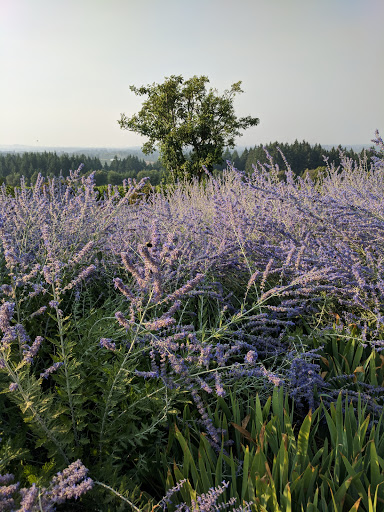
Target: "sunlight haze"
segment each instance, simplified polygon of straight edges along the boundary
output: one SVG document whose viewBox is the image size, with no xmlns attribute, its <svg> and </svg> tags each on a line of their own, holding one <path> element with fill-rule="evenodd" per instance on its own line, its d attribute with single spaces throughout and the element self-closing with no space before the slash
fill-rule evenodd
<svg viewBox="0 0 384 512">
<path fill-rule="evenodd" d="M 225 0 L 55 0 L 0 0 L 0 145 L 119 147 L 141 145 L 144 139 L 134 133 L 120 130 L 117 121 L 123 112 L 129 116 L 139 111 L 142 100 L 129 90 L 129 84 L 137 86 L 160 82 L 172 75 L 182 75 L 186 79 L 196 75 L 208 75 L 211 86 L 220 93 L 241 79 L 244 92 L 234 100 L 238 116 L 252 115 L 260 118 L 260 125 L 247 130 L 237 141 L 242 147 L 273 141 L 292 142 L 296 139 L 321 144 L 369 144 L 377 128 L 384 134 L 384 32 L 382 27 L 384 4 L 383 0 L 240 0 L 236 2 Z"/>
</svg>

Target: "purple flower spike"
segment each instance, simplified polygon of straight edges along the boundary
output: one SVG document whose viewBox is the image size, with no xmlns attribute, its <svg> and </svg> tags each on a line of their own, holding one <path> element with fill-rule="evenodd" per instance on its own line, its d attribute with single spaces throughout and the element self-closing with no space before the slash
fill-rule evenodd
<svg viewBox="0 0 384 512">
<path fill-rule="evenodd" d="M 108 350 L 112 351 L 116 351 L 116 344 L 110 339 L 106 338 L 102 338 L 100 341 L 100 346 L 107 349 Z"/>
<path fill-rule="evenodd" d="M 63 362 L 58 362 L 56 363 L 55 363 L 50 367 L 40 374 L 40 378 L 46 379 L 48 378 L 50 374 L 54 372 L 64 364 Z"/>
</svg>

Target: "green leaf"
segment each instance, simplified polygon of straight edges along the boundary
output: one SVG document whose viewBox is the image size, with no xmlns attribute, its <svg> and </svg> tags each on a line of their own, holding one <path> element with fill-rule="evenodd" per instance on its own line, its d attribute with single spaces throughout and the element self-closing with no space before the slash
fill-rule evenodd
<svg viewBox="0 0 384 512">
<path fill-rule="evenodd" d="M 189 473 L 189 469 L 190 467 L 193 480 L 195 486 L 197 486 L 199 479 L 197 469 L 191 453 L 187 444 L 184 438 L 179 429 L 175 425 L 175 434 L 177 439 L 180 444 L 183 451 L 184 457 L 184 462 L 183 467 L 184 477 L 188 479 Z"/>
<path fill-rule="evenodd" d="M 280 428 L 283 427 L 284 423 L 284 405 L 283 400 L 284 396 L 284 392 L 283 388 L 276 387 L 275 386 L 273 390 L 272 401 L 272 410 L 274 414 L 279 420 Z"/>
<path fill-rule="evenodd" d="M 215 487 L 217 487 L 221 484 L 223 480 L 222 476 L 223 456 L 223 445 L 217 460 L 215 475 Z"/>
<path fill-rule="evenodd" d="M 370 460 L 369 458 L 370 468 L 370 481 L 372 490 L 377 492 L 377 488 L 379 484 L 383 482 L 383 475 L 381 474 L 379 462 L 377 453 L 375 445 L 373 441 L 369 441 L 369 452 Z"/>
<path fill-rule="evenodd" d="M 199 483 L 201 486 L 201 488 L 199 484 L 199 487 L 200 492 L 208 492 L 211 487 L 213 487 L 212 474 L 210 478 L 206 469 L 205 458 L 205 451 L 200 451 L 199 449 L 198 456 L 198 465 L 200 473 Z M 194 486 L 197 487 L 197 481 Z M 209 465 L 209 460 L 208 463 Z"/>
<path fill-rule="evenodd" d="M 359 498 L 350 509 L 349 512 L 357 512 L 359 509 L 360 503 L 362 498 Z"/>
<path fill-rule="evenodd" d="M 304 468 L 308 459 L 308 445 L 312 419 L 312 414 L 310 411 L 303 422 L 299 432 L 297 443 L 297 451 L 299 468 L 302 468 L 298 470 L 302 472 Z"/>
<path fill-rule="evenodd" d="M 218 400 L 218 408 L 219 406 L 221 410 L 222 409 L 227 419 L 228 420 L 232 418 L 232 414 L 228 406 L 225 401 L 222 397 L 219 397 Z"/>
<path fill-rule="evenodd" d="M 341 508 L 339 508 L 334 497 L 334 493 L 332 492 L 332 488 L 330 488 L 331 495 L 332 499 L 333 508 L 333 512 L 341 512 Z"/>
<path fill-rule="evenodd" d="M 236 496 L 239 500 L 239 497 L 236 480 L 236 473 L 237 465 L 235 462 L 232 450 L 231 451 L 230 457 L 229 459 L 229 463 L 231 471 L 231 496 Z"/>
<path fill-rule="evenodd" d="M 289 483 L 287 483 L 284 489 L 283 495 L 283 499 L 285 510 L 284 512 L 292 512 L 292 498 Z"/>
<path fill-rule="evenodd" d="M 283 433 L 283 441 L 282 443 L 276 459 L 276 465 L 274 462 L 274 468 L 278 467 L 279 470 L 277 479 L 279 483 L 279 489 L 282 494 L 284 488 L 288 483 L 289 460 L 288 455 L 288 442 L 287 435 Z"/>
<path fill-rule="evenodd" d="M 181 493 L 182 497 L 185 502 L 190 503 L 190 492 L 191 486 L 189 481 L 187 481 L 181 488 L 179 492 Z M 184 479 L 185 477 L 178 467 L 177 467 L 175 463 L 174 468 L 174 473 L 176 482 L 180 482 L 179 481 Z"/>
<path fill-rule="evenodd" d="M 260 400 L 258 395 L 256 395 L 255 404 L 255 423 L 258 434 L 264 421 L 263 414 L 263 413 Z"/>
<path fill-rule="evenodd" d="M 335 424 L 332 418 L 324 404 L 323 405 L 323 411 L 325 415 L 329 432 L 330 432 L 331 440 L 331 446 L 336 446 L 337 442 L 337 432 Z"/>
<path fill-rule="evenodd" d="M 264 403 L 263 414 L 263 421 L 266 422 L 269 416 L 271 406 L 272 398 L 273 397 L 269 396 L 265 404 Z"/>
<path fill-rule="evenodd" d="M 345 446 L 344 439 L 344 429 L 343 406 L 343 401 L 341 393 L 339 393 L 336 403 L 335 416 L 335 424 L 337 432 L 337 441 L 336 448 L 342 443 L 343 447 Z"/>
<path fill-rule="evenodd" d="M 340 486 L 335 494 L 334 498 L 336 502 L 341 504 L 342 505 L 343 505 L 347 491 L 353 480 L 358 478 L 357 474 L 353 477 L 350 477 L 343 482 Z"/>
<path fill-rule="evenodd" d="M 243 477 L 241 495 L 241 501 L 242 501 L 247 498 L 246 497 L 247 487 L 248 482 L 249 458 L 249 448 L 248 446 L 244 448 L 243 473 Z"/>
<path fill-rule="evenodd" d="M 232 422 L 231 423 L 231 424 L 237 431 L 241 433 L 244 438 L 256 445 L 258 445 L 257 444 L 256 440 L 252 439 L 252 438 L 249 432 L 244 428 L 243 427 Z"/>
</svg>

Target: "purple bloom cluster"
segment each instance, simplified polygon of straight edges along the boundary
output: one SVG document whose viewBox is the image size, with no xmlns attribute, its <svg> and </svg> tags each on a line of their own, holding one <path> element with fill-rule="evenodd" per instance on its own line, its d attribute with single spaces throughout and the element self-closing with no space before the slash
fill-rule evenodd
<svg viewBox="0 0 384 512">
<path fill-rule="evenodd" d="M 8 511 L 6 510 L 12 510 L 15 503 L 13 496 L 19 487 L 19 483 L 11 484 L 14 479 L 14 475 L 10 474 L 3 475 L 5 476 L 0 475 L 0 510 Z"/>
<path fill-rule="evenodd" d="M 220 436 L 218 431 L 214 425 L 212 420 L 209 416 L 205 408 L 203 401 L 200 396 L 196 389 L 192 388 L 191 393 L 193 399 L 201 416 L 201 420 L 206 429 L 209 436 L 209 440 L 211 444 L 217 452 L 220 452 L 221 447 L 220 443 L 221 441 Z"/>
<path fill-rule="evenodd" d="M 192 510 L 194 511 L 207 512 L 212 510 L 215 506 L 218 498 L 224 493 L 225 489 L 229 486 L 229 482 L 223 481 L 221 486 L 216 487 L 211 489 L 206 493 L 197 496 L 196 501 L 192 500 Z"/>
<path fill-rule="evenodd" d="M 45 372 L 40 373 L 40 378 L 44 379 L 48 379 L 49 375 L 56 371 L 59 368 L 65 363 L 61 362 L 56 362 L 44 371 Z"/>
<path fill-rule="evenodd" d="M 8 285 L 2 285 L 0 288 L 3 294 L 8 296 L 12 296 L 13 294 L 13 290 L 12 286 Z"/>
<path fill-rule="evenodd" d="M 247 502 L 238 507 L 234 508 L 237 500 L 235 496 L 231 498 L 226 502 L 220 503 L 216 502 L 220 496 L 222 496 L 225 491 L 229 486 L 229 482 L 223 480 L 222 485 L 210 488 L 208 492 L 197 495 L 196 500 L 192 499 L 191 506 L 189 506 L 184 502 L 181 503 L 174 508 L 175 512 L 208 512 L 226 510 L 229 512 L 251 512 L 252 508 L 252 504 Z M 180 490 L 186 482 L 186 479 L 181 479 L 175 486 L 171 488 L 158 504 L 163 510 L 168 510 L 168 505 L 172 505 L 172 496 Z"/>
<path fill-rule="evenodd" d="M 87 254 L 91 251 L 95 244 L 96 243 L 92 240 L 91 240 L 75 255 L 68 262 L 69 265 L 74 266 L 82 261 Z"/>
<path fill-rule="evenodd" d="M 128 330 L 129 329 L 131 328 L 132 322 L 127 320 L 123 314 L 123 313 L 119 311 L 115 313 L 115 316 L 121 326 Z"/>
<path fill-rule="evenodd" d="M 166 506 L 172 503 L 171 497 L 180 490 L 187 480 L 183 479 L 178 481 L 176 485 L 169 489 L 166 494 L 158 504 L 158 506 L 165 510 L 169 507 Z"/>
<path fill-rule="evenodd" d="M 0 310 L 0 328 L 1 330 L 4 334 L 9 330 L 10 326 L 10 322 L 13 316 L 14 313 L 15 303 L 6 302 L 1 305 Z"/>
<path fill-rule="evenodd" d="M 145 324 L 145 328 L 150 331 L 158 331 L 166 328 L 170 326 L 175 324 L 174 314 L 179 310 L 181 305 L 181 301 L 176 300 L 173 305 L 169 308 L 167 312 L 163 314 L 160 318 L 155 319 L 154 321 L 148 322 Z"/>
<path fill-rule="evenodd" d="M 51 327 L 51 307 L 59 313 L 60 342 L 56 344 L 56 333 L 50 334 L 55 356 L 66 361 L 65 379 L 73 378 L 73 357 L 72 338 L 65 339 L 68 324 L 58 306 L 79 305 L 83 282 L 88 282 L 90 298 L 95 275 L 100 279 L 101 299 L 105 298 L 104 284 L 112 281 L 128 308 L 114 313 L 118 323 L 125 329 L 140 365 L 135 373 L 137 377 L 159 379 L 171 389 L 181 388 L 190 392 L 212 445 L 219 451 L 221 447 L 221 434 L 210 420 L 203 397 L 210 399 L 224 396 L 229 384 L 244 378 L 267 388 L 284 385 L 299 406 L 315 408 L 317 395 L 325 390 L 331 400 L 342 380 L 331 380 L 326 384 L 322 379 L 316 351 L 300 353 L 288 337 L 293 328 L 299 327 L 304 317 L 321 331 L 331 326 L 337 313 L 339 330 L 362 339 L 380 357 L 384 324 L 384 222 L 383 218 L 384 176 L 383 158 L 376 157 L 369 170 L 345 158 L 340 169 L 329 166 L 321 187 L 306 178 L 296 178 L 287 163 L 284 183 L 278 179 L 279 170 L 267 153 L 269 164 L 255 166 L 251 177 L 229 166 L 219 178 L 210 177 L 203 188 L 196 182 L 171 188 L 165 193 L 153 194 L 148 201 L 132 204 L 131 199 L 146 183 L 132 181 L 124 183 L 125 197 L 121 198 L 116 187 L 110 186 L 103 199 L 97 200 L 94 188 L 94 176 L 80 178 L 80 169 L 71 173 L 66 184 L 54 179 L 44 180 L 40 175 L 33 189 L 28 191 L 23 181 L 14 198 L 2 191 L 0 206 L 0 249 L 6 272 L 1 288 L 0 323 L 0 369 L 9 373 L 9 391 L 24 391 L 23 376 L 50 365 L 41 347 L 43 337 L 35 335 L 33 344 L 24 326 L 40 324 L 28 321 L 47 310 L 46 333 Z M 46 507 L 80 495 L 91 487 L 84 468 L 79 460 L 55 478 Z M 374 411 L 383 388 L 360 382 L 349 393 L 354 404 L 360 397 L 371 402 Z M 78 406 L 67 385 L 67 411 L 71 417 L 74 442 L 80 447 L 75 410 Z M 40 491 L 33 487 L 20 493 L 24 510 L 32 507 Z M 207 510 L 215 505 L 214 491 L 199 499 L 192 507 Z M 219 308 L 222 313 L 214 328 L 206 319 L 211 308 Z M 114 353 L 117 345 L 109 338 L 100 338 L 100 346 Z M 5 505 L 12 507 L 15 488 L 2 491 Z M 45 380 L 64 363 L 56 362 L 39 375 Z M 126 344 L 122 343 L 116 356 L 106 355 L 107 361 L 118 359 Z M 55 388 L 47 382 L 41 386 L 42 393 Z M 377 132 L 375 141 L 383 151 L 384 143 Z M 346 386 L 353 376 L 344 375 L 342 384 Z M 42 365 L 32 364 L 39 353 Z M 36 305 L 48 295 L 45 306 Z M 204 306 L 196 313 L 196 301 Z M 112 388 L 110 404 L 116 403 Z"/>
<path fill-rule="evenodd" d="M 100 341 L 100 346 L 107 349 L 107 350 L 114 351 L 116 350 L 116 345 L 111 339 L 103 338 Z"/>
<path fill-rule="evenodd" d="M 19 329 L 15 326 L 11 326 L 11 321 L 14 315 L 15 303 L 6 302 L 1 305 L 0 310 L 0 328 L 3 333 L 3 335 L 0 341 L 0 351 L 5 351 L 9 349 L 10 345 L 17 337 L 18 331 Z M 17 327 L 21 327 L 19 323 Z"/>
<path fill-rule="evenodd" d="M 83 494 L 93 488 L 93 481 L 87 476 L 88 470 L 82 463 L 80 460 L 77 460 L 52 479 L 51 483 L 51 487 L 48 494 L 49 499 L 56 504 L 64 503 L 65 501 L 73 498 L 78 499 Z"/>
<path fill-rule="evenodd" d="M 63 292 L 67 290 L 69 290 L 77 286 L 80 282 L 84 280 L 84 281 L 96 271 L 96 266 L 92 264 L 80 272 L 78 276 L 74 279 L 67 285 L 63 288 Z"/>
<path fill-rule="evenodd" d="M 18 388 L 18 384 L 16 383 L 11 383 L 9 386 L 9 391 L 12 392 L 16 391 Z"/>
<path fill-rule="evenodd" d="M 87 476 L 88 470 L 79 459 L 52 478 L 49 488 L 39 488 L 33 483 L 31 487 L 20 489 L 20 483 L 12 484 L 14 477 L 12 474 L 0 475 L 0 510 L 5 511 L 10 511 L 15 510 L 16 498 L 15 493 L 19 490 L 20 504 L 19 512 L 32 512 L 36 511 L 49 512 L 54 512 L 56 509 L 56 505 L 64 504 L 67 500 L 76 499 L 93 488 L 93 481 Z"/>
<path fill-rule="evenodd" d="M 38 316 L 44 313 L 47 309 L 47 307 L 45 306 L 40 307 L 38 310 L 37 310 L 33 312 L 30 316 L 30 318 L 35 318 L 33 317 Z"/>
<path fill-rule="evenodd" d="M 21 489 L 20 490 L 21 499 L 19 512 L 30 512 L 36 509 L 40 493 L 40 491 L 36 484 L 32 484 L 32 485 L 29 489 L 25 488 Z"/>
<path fill-rule="evenodd" d="M 319 400 L 315 399 L 315 391 L 318 395 L 328 387 L 320 374 L 320 365 L 311 361 L 321 358 L 318 353 L 319 349 L 308 352 L 301 353 L 293 352 L 288 355 L 288 359 L 292 360 L 291 364 L 287 372 L 286 378 L 290 396 L 295 399 L 295 403 L 298 408 L 303 407 L 308 407 L 314 411 L 319 404 Z"/>
<path fill-rule="evenodd" d="M 35 340 L 32 345 L 32 346 L 25 345 L 23 352 L 24 355 L 23 360 L 27 363 L 31 364 L 32 363 L 35 356 L 36 356 L 43 341 L 43 337 L 39 336 L 37 336 Z"/>
<path fill-rule="evenodd" d="M 124 284 L 120 278 L 115 278 L 114 280 L 114 284 L 117 289 L 119 289 L 120 292 L 128 298 L 133 300 L 134 296 L 130 290 Z"/>
</svg>

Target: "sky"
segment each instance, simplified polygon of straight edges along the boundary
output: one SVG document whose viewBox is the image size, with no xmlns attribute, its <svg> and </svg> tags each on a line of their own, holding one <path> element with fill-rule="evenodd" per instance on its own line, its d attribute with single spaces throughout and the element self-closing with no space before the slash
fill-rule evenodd
<svg viewBox="0 0 384 512">
<path fill-rule="evenodd" d="M 260 125 L 247 129 L 236 142 L 242 146 L 252 146 L 272 141 L 289 142 L 305 140 L 312 144 L 370 144 L 377 128 L 384 136 L 384 0 L 31 0 L 0 0 L 0 145 L 20 144 L 33 146 L 120 147 L 139 146 L 146 140 L 135 133 L 120 129 L 117 121 L 122 113 L 131 116 L 140 110 L 143 98 L 130 91 L 129 87 L 163 82 L 170 75 L 182 75 L 185 79 L 202 75 L 208 76 L 211 86 L 221 94 L 241 79 L 243 92 L 234 101 L 236 115 L 259 117 Z"/>
</svg>

